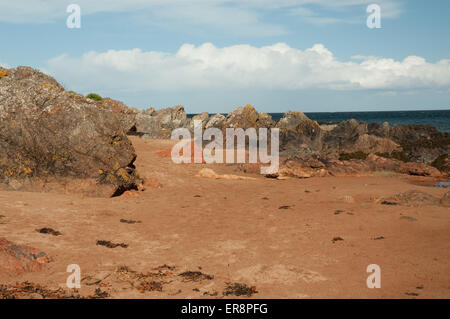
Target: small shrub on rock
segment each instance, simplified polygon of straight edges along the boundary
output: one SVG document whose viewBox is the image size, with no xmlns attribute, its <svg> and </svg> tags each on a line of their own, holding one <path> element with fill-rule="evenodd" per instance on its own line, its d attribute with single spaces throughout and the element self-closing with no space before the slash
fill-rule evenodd
<svg viewBox="0 0 450 319">
<path fill-rule="evenodd" d="M 87 95 L 86 98 L 96 101 L 98 101 L 102 100 L 102 97 L 99 95 L 95 93 L 91 93 Z"/>
</svg>

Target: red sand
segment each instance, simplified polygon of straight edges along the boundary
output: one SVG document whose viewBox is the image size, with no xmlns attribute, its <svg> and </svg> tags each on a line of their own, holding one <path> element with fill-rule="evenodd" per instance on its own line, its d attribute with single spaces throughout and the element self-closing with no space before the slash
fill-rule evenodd
<svg viewBox="0 0 450 319">
<path fill-rule="evenodd" d="M 18 244 L 31 246 L 50 254 L 54 260 L 42 271 L 15 276 L 0 274 L 0 284 L 12 284 L 26 280 L 53 288 L 64 287 L 68 274 L 65 270 L 69 264 L 78 264 L 81 268 L 82 286 L 79 293 L 90 296 L 99 287 L 112 297 L 137 298 L 221 298 L 227 282 L 237 282 L 256 287 L 255 298 L 450 298 L 450 209 L 440 206 L 409 207 L 379 205 L 377 199 L 415 189 L 440 197 L 448 190 L 412 184 L 429 180 L 385 173 L 367 177 L 335 177 L 279 180 L 267 179 L 259 175 L 247 175 L 237 170 L 235 165 L 173 164 L 169 158 L 156 155 L 159 151 L 169 149 L 175 142 L 132 139 L 138 154 L 136 165 L 140 175 L 159 182 L 163 187 L 150 187 L 132 196 L 107 199 L 85 198 L 75 195 L 11 192 L 0 192 L 0 236 Z M 142 273 L 152 272 L 155 267 L 166 265 L 176 266 L 165 274 L 159 291 L 129 274 L 115 271 L 122 264 Z M 256 181 L 195 178 L 196 173 L 205 166 L 220 174 L 232 174 L 256 177 Z M 370 263 L 381 266 L 381 289 L 368 289 L 366 268 Z M 185 271 L 200 271 L 215 278 L 192 281 L 177 275 Z M 98 240 L 129 244 L 128 248 L 109 248 L 96 244 Z M 61 237 L 42 234 L 34 230 L 48 226 L 61 232 Z M 331 242 L 334 237 L 342 237 L 341 241 Z M 121 219 L 139 222 L 125 224 Z"/>
</svg>

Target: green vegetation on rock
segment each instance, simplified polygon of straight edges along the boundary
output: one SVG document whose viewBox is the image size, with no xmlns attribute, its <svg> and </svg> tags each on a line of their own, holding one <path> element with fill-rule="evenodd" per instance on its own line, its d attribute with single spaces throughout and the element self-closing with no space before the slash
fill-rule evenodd
<svg viewBox="0 0 450 319">
<path fill-rule="evenodd" d="M 98 101 L 102 100 L 102 97 L 99 95 L 95 93 L 91 93 L 87 95 L 86 98 L 96 101 Z"/>
<path fill-rule="evenodd" d="M 365 160 L 367 157 L 369 155 L 363 152 L 359 151 L 358 152 L 350 153 L 341 153 L 339 156 L 339 160 L 343 161 L 345 160 L 349 160 L 356 159 Z"/>
</svg>

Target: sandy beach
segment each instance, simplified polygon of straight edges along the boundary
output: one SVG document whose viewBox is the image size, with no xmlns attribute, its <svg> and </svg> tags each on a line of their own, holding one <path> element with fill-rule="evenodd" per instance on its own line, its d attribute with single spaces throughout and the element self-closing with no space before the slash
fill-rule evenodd
<svg viewBox="0 0 450 319">
<path fill-rule="evenodd" d="M 435 183 L 435 179 L 378 172 L 359 177 L 332 177 L 278 180 L 241 172 L 236 165 L 218 164 L 173 164 L 170 158 L 158 156 L 157 153 L 171 148 L 174 140 L 148 140 L 130 137 L 138 155 L 135 166 L 146 181 L 145 191 L 129 191 L 116 198 L 91 198 L 73 194 L 37 193 L 0 191 L 0 235 L 17 244 L 35 247 L 46 252 L 53 260 L 41 271 L 12 276 L 0 273 L 0 283 L 11 288 L 18 283 L 29 282 L 54 292 L 60 288 L 67 293 L 88 296 L 102 294 L 114 298 L 220 298 L 237 297 L 229 289 L 236 283 L 248 288 L 241 297 L 266 298 L 450 298 L 450 209 L 441 205 L 427 205 L 413 206 L 381 204 L 382 199 L 411 190 L 416 190 L 441 198 L 448 189 L 422 186 Z M 76 263 L 81 269 L 82 287 L 74 292 L 66 289 L 67 267 Z M 251 177 L 255 180 L 229 180 L 194 177 L 204 167 L 213 169 L 217 173 Z M 365 270 L 372 263 L 381 267 L 381 289 L 368 289 L 366 283 L 369 274 Z M 99 240 L 124 245 L 112 248 L 96 244 Z M 58 236 L 37 232 L 44 227 L 60 232 Z M 40 298 L 41 294 L 19 291 L 16 295 Z"/>
</svg>

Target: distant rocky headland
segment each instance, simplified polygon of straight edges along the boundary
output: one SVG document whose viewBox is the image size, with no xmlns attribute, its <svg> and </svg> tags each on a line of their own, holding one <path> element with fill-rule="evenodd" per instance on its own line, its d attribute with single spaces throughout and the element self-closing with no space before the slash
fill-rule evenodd
<svg viewBox="0 0 450 319">
<path fill-rule="evenodd" d="M 53 78 L 29 67 L 19 67 L 12 69 L 0 68 L 0 184 L 3 188 L 17 190 L 81 192 L 93 196 L 116 196 L 130 189 L 143 189 L 143 183 L 134 165 L 137 155 L 128 137 L 132 135 L 150 139 L 169 139 L 173 130 L 177 128 L 187 128 L 193 131 L 193 120 L 201 120 L 203 128 L 217 128 L 221 130 L 228 128 L 280 128 L 280 171 L 271 178 L 293 177 L 304 178 L 316 176 L 351 176 L 381 170 L 393 171 L 402 174 L 448 178 L 450 170 L 450 134 L 438 131 L 433 125 L 391 125 L 387 122 L 367 124 L 353 120 L 332 124 L 320 124 L 298 111 L 289 111 L 278 121 L 249 105 L 237 108 L 226 116 L 219 114 L 210 116 L 208 111 L 189 119 L 182 105 L 161 109 L 139 110 L 109 98 L 88 98 L 74 92 L 67 91 Z M 249 173 L 256 172 L 260 164 L 238 164 L 241 171 Z"/>
</svg>

